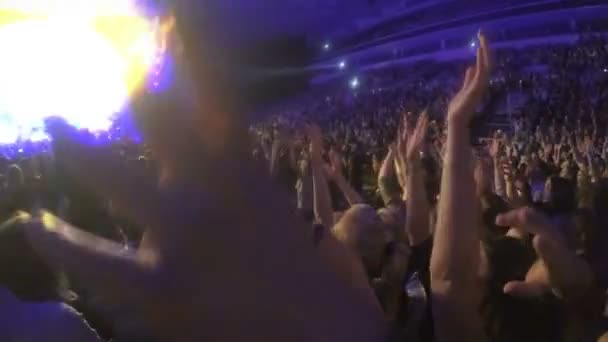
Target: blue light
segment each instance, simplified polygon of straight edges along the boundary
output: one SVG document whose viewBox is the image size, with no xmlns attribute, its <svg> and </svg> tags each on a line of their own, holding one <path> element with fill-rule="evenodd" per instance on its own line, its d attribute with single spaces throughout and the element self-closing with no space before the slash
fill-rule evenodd
<svg viewBox="0 0 608 342">
<path fill-rule="evenodd" d="M 359 82 L 358 77 L 354 77 L 350 82 L 350 86 L 353 90 L 354 89 L 358 88 L 359 84 Z"/>
<path fill-rule="evenodd" d="M 472 48 L 475 48 L 476 46 L 476 41 L 472 41 L 470 44 L 471 49 Z"/>
<path fill-rule="evenodd" d="M 342 62 L 341 60 L 338 66 L 340 67 L 338 68 L 342 70 L 346 68 L 346 63 L 344 60 Z"/>
<path fill-rule="evenodd" d="M 330 50 L 331 48 L 331 44 L 328 42 L 327 42 L 323 45 L 323 49 L 326 51 Z"/>
</svg>

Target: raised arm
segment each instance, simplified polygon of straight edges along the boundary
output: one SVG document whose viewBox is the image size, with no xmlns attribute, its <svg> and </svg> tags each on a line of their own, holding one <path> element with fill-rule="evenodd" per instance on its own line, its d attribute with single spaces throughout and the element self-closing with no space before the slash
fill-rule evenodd
<svg viewBox="0 0 608 342">
<path fill-rule="evenodd" d="M 503 170 L 505 183 L 505 199 L 512 203 L 516 201 L 516 192 L 514 183 L 515 179 L 515 171 L 512 166 L 510 161 L 506 160 L 501 166 Z"/>
<path fill-rule="evenodd" d="M 76 228 L 47 212 L 41 212 L 33 218 L 26 214 L 21 214 L 20 219 L 24 221 L 29 240 L 37 252 L 56 269 L 63 271 L 89 288 L 95 290 L 97 294 L 115 301 L 128 299 L 132 304 L 143 305 L 147 297 L 153 295 L 154 291 L 153 286 L 158 283 L 157 275 L 153 269 L 156 265 L 156 256 L 149 251 L 142 253 L 136 253 L 126 250 L 123 245 L 93 235 Z M 108 282 L 109 277 L 112 281 Z"/>
<path fill-rule="evenodd" d="M 270 169 L 269 171 L 271 178 L 275 178 L 277 176 L 278 170 L 278 162 L 280 155 L 280 149 L 281 147 L 280 140 L 275 138 L 275 139 L 272 145 L 270 157 L 270 163 L 269 165 Z"/>
<path fill-rule="evenodd" d="M 388 152 L 383 162 L 379 171 L 378 178 L 378 185 L 383 200 L 386 206 L 393 201 L 398 200 L 402 197 L 399 190 L 399 186 L 396 186 L 394 182 L 396 178 L 395 163 L 397 155 L 396 150 L 396 145 L 394 144 L 389 147 Z"/>
<path fill-rule="evenodd" d="M 336 151 L 332 149 L 329 154 L 330 162 L 328 166 L 327 172 L 335 182 L 346 199 L 350 206 L 363 203 L 363 200 L 359 193 L 355 190 L 344 176 L 343 170 L 343 166 L 341 157 Z"/>
<path fill-rule="evenodd" d="M 505 195 L 505 190 L 504 173 L 501 166 L 500 155 L 500 141 L 497 139 L 493 139 L 490 146 L 490 155 L 492 159 L 493 165 L 494 186 L 494 190 L 497 195 L 504 197 Z"/>
<path fill-rule="evenodd" d="M 313 207 L 316 218 L 322 225 L 329 229 L 334 226 L 332 202 L 329 187 L 325 176 L 324 163 L 322 156 L 323 143 L 321 129 L 316 125 L 307 125 L 307 133 L 311 142 L 310 152 L 311 156 L 311 167 L 313 182 Z"/>
<path fill-rule="evenodd" d="M 406 148 L 400 148 L 400 153 L 408 165 L 406 177 L 406 186 L 409 191 L 409 195 L 406 204 L 406 221 L 405 230 L 409 245 L 415 246 L 420 244 L 429 238 L 430 234 L 430 216 L 429 218 L 430 207 L 424 182 L 425 173 L 421 163 L 420 154 L 422 146 L 425 140 L 429 121 L 428 114 L 425 112 L 420 115 L 414 132 L 410 135 L 406 144 L 399 144 Z"/>
<path fill-rule="evenodd" d="M 484 339 L 478 309 L 480 302 L 481 285 L 478 278 L 478 271 L 480 263 L 480 219 L 479 204 L 476 194 L 473 173 L 473 157 L 470 142 L 470 131 L 468 126 L 488 84 L 490 75 L 490 59 L 486 38 L 480 34 L 481 45 L 477 52 L 477 65 L 467 70 L 463 87 L 452 100 L 448 108 L 448 136 L 446 157 L 444 163 L 438 216 L 431 262 L 431 284 L 433 299 L 433 312 L 435 323 L 437 341 L 480 341 Z"/>
</svg>

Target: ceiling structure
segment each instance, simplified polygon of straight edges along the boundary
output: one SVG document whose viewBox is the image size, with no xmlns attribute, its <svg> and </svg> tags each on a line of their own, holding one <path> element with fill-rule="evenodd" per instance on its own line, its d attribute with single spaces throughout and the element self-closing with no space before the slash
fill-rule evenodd
<svg viewBox="0 0 608 342">
<path fill-rule="evenodd" d="M 368 33 L 376 37 L 382 33 L 382 27 L 388 23 L 397 21 L 411 29 L 426 23 L 448 19 L 452 16 L 462 16 L 525 4 L 557 1 L 555 0 L 381 0 L 228 0 L 224 1 L 212 0 L 199 0 L 197 6 L 201 6 L 201 11 L 206 19 L 210 18 L 227 38 L 243 42 L 247 41 L 290 36 L 305 35 L 312 44 L 323 45 L 325 41 L 338 42 Z"/>
</svg>

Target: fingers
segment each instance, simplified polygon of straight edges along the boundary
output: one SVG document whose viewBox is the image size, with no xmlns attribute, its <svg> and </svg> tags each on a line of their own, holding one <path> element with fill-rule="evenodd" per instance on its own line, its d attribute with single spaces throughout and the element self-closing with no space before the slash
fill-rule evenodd
<svg viewBox="0 0 608 342">
<path fill-rule="evenodd" d="M 427 132 L 429 120 L 428 114 L 426 110 L 420 115 L 420 116 L 417 121 L 417 124 L 412 137 L 413 142 L 417 145 L 421 145 L 420 144 L 423 140 Z"/>
<path fill-rule="evenodd" d="M 491 70 L 491 62 L 489 48 L 487 40 L 483 34 L 479 33 L 480 46 L 477 50 L 475 73 L 472 82 L 471 80 L 469 91 L 477 96 L 481 96 L 487 85 L 488 84 Z"/>
<path fill-rule="evenodd" d="M 545 236 L 553 238 L 555 234 L 551 231 L 551 223 L 545 216 L 530 208 L 522 208 L 497 216 L 496 221 L 496 225 L 504 227 L 511 227 L 527 233 Z"/>
<path fill-rule="evenodd" d="M 419 130 L 422 132 L 426 133 L 429 123 L 429 118 L 428 111 L 425 109 L 422 113 L 420 118 L 419 121 L 421 121 L 420 124 Z"/>
<path fill-rule="evenodd" d="M 587 264 L 568 248 L 559 234 L 554 232 L 550 222 L 545 216 L 529 208 L 523 208 L 498 216 L 496 222 L 500 226 L 512 227 L 521 231 L 534 234 L 533 246 L 542 264 L 529 273 L 527 278 L 532 277 L 538 283 L 550 283 L 551 287 L 565 296 L 575 296 L 581 293 L 592 281 L 592 274 Z M 510 291 L 521 292 L 522 285 L 511 285 L 516 288 L 505 288 L 505 292 Z M 543 277 L 548 277 L 549 281 L 542 281 Z M 531 283 L 530 279 L 526 279 L 526 283 Z"/>
<path fill-rule="evenodd" d="M 536 236 L 533 241 L 534 248 L 547 269 L 551 284 L 561 295 L 569 297 L 575 297 L 586 290 L 594 280 L 588 264 L 571 251 L 563 244 L 558 241 L 540 236 Z"/>
<path fill-rule="evenodd" d="M 525 281 L 513 281 L 504 285 L 503 292 L 506 294 L 518 297 L 527 298 L 540 296 L 551 291 L 552 290 L 550 277 L 546 266 L 544 262 L 539 260 L 532 265 L 526 275 Z"/>
<path fill-rule="evenodd" d="M 532 298 L 536 297 L 541 296 L 549 290 L 546 286 L 540 283 L 520 281 L 511 281 L 506 284 L 503 288 L 503 292 L 508 295 L 521 298 Z"/>
<path fill-rule="evenodd" d="M 474 77 L 476 73 L 476 68 L 474 67 L 470 67 L 466 70 L 464 83 L 462 89 L 467 89 L 469 88 Z"/>
<path fill-rule="evenodd" d="M 483 33 L 479 32 L 478 35 L 482 52 L 482 57 L 484 61 L 484 64 L 487 70 L 491 70 L 493 66 L 491 51 L 486 37 Z"/>
<path fill-rule="evenodd" d="M 333 149 L 332 148 L 329 152 L 329 156 L 331 165 L 334 169 L 339 170 L 340 170 L 342 165 L 341 156 Z"/>
</svg>

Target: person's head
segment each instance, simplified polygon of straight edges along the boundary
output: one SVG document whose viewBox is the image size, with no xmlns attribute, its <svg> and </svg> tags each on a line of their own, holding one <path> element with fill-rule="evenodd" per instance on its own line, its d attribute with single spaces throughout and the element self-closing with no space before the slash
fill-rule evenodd
<svg viewBox="0 0 608 342">
<path fill-rule="evenodd" d="M 390 239 L 391 235 L 387 230 L 381 219 L 373 207 L 366 205 L 355 205 L 345 212 L 341 218 L 336 224 L 333 229 L 333 233 L 336 238 L 343 243 L 360 258 L 370 278 L 374 278 L 380 274 L 387 243 Z"/>
<path fill-rule="evenodd" d="M 0 286 L 4 287 L 11 291 L 15 296 L 24 301 L 39 302 L 63 300 L 63 293 L 60 286 L 60 278 L 58 274 L 48 267 L 44 260 L 33 250 L 28 241 L 23 226 L 25 218 L 22 213 L 0 225 Z"/>
<path fill-rule="evenodd" d="M 504 236 L 496 238 L 491 238 L 484 241 L 484 249 L 488 267 L 485 277 L 485 286 L 480 309 L 485 331 L 489 340 L 498 342 L 517 341 L 535 342 L 540 341 L 560 341 L 563 335 L 564 320 L 565 316 L 557 298 L 550 294 L 536 298 L 520 298 L 504 293 L 504 287 L 507 282 L 520 279 L 524 279 L 529 269 L 536 260 L 535 253 L 529 244 L 523 240 Z"/>
<path fill-rule="evenodd" d="M 576 197 L 574 185 L 571 181 L 565 178 L 553 176 L 546 180 L 543 201 L 549 210 L 555 213 L 568 213 L 573 212 L 576 208 Z"/>
<path fill-rule="evenodd" d="M 380 219 L 384 225 L 387 232 L 387 236 L 389 240 L 394 240 L 398 235 L 403 228 L 404 227 L 406 218 L 405 203 L 395 201 L 388 206 L 384 208 L 379 209 L 377 213 Z"/>
</svg>

